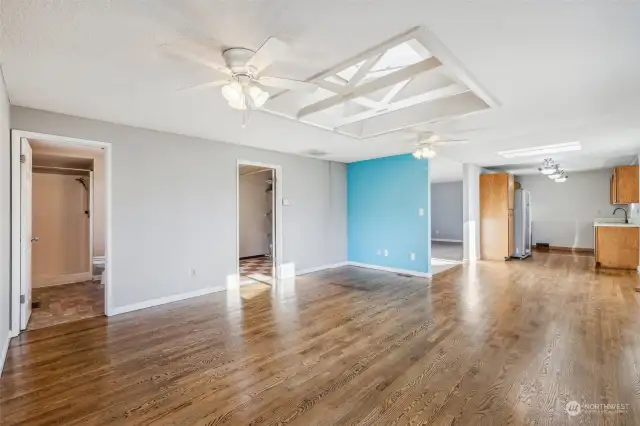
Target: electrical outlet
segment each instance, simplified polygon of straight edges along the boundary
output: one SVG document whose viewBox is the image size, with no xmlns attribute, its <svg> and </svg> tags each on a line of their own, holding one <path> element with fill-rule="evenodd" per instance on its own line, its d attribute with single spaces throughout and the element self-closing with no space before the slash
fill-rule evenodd
<svg viewBox="0 0 640 426">
<path fill-rule="evenodd" d="M 381 251 L 379 248 L 377 251 L 377 255 L 381 255 Z"/>
<path fill-rule="evenodd" d="M 196 276 L 196 272 L 195 268 L 191 268 L 190 271 L 190 275 L 191 277 L 195 277 Z"/>
<path fill-rule="evenodd" d="M 439 234 L 439 230 L 435 230 L 436 235 Z"/>
<path fill-rule="evenodd" d="M 419 216 L 423 216 L 424 214 L 424 210 L 423 208 L 419 208 Z"/>
<path fill-rule="evenodd" d="M 410 253 L 410 259 L 413 261 L 415 261 L 415 253 Z"/>
<path fill-rule="evenodd" d="M 385 257 L 388 256 L 389 253 L 387 249 L 384 250 L 384 255 Z"/>
</svg>

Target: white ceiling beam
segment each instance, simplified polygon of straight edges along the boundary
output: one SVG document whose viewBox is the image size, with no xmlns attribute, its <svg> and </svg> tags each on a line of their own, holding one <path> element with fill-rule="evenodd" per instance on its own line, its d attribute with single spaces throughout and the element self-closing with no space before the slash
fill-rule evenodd
<svg viewBox="0 0 640 426">
<path fill-rule="evenodd" d="M 305 107 L 298 112 L 297 117 L 299 119 L 306 116 L 332 107 L 348 100 L 358 98 L 409 79 L 416 75 L 436 68 L 441 65 L 440 61 L 434 57 L 431 57 L 422 61 L 376 79 L 356 87 L 349 93 L 336 95 Z"/>
<path fill-rule="evenodd" d="M 382 103 L 387 104 L 391 103 L 396 96 L 412 81 L 412 79 L 408 79 L 395 85 L 385 96 L 382 101 Z"/>
<path fill-rule="evenodd" d="M 380 53 L 366 60 L 358 69 L 350 81 L 346 84 L 345 89 L 350 90 L 358 84 L 371 70 L 379 60 L 382 57 L 383 53 Z"/>
<path fill-rule="evenodd" d="M 453 83 L 453 84 L 428 92 L 395 102 L 388 105 L 388 110 L 384 113 L 388 113 L 420 104 L 431 102 L 443 98 L 454 96 L 468 91 L 469 89 L 457 83 Z M 352 123 L 369 119 L 380 115 L 380 111 L 366 111 L 361 113 L 352 115 L 343 119 L 336 125 L 336 129 Z"/>
</svg>

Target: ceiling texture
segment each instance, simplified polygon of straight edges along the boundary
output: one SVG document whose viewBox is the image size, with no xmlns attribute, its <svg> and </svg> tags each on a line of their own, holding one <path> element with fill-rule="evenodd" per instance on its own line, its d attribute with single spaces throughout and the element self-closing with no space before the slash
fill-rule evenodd
<svg viewBox="0 0 640 426">
<path fill-rule="evenodd" d="M 257 49 L 272 35 L 291 46 L 287 58 L 268 67 L 269 74 L 305 80 L 327 74 L 340 77 L 339 65 L 416 27 L 430 34 L 442 49 L 433 53 L 443 62 L 457 64 L 477 98 L 489 103 L 473 110 L 448 113 L 437 102 L 415 116 L 410 123 L 446 136 L 469 140 L 469 144 L 438 148 L 433 174 L 434 180 L 450 180 L 464 161 L 487 167 L 505 166 L 528 171 L 543 158 L 529 157 L 508 160 L 495 153 L 499 151 L 580 140 L 583 150 L 553 156 L 568 172 L 605 167 L 626 162 L 640 152 L 640 57 L 637 53 L 637 42 L 640 38 L 640 3 L 635 1 L 562 1 L 374 0 L 349 1 L 341 0 L 102 0 L 80 1 L 2 0 L 0 59 L 12 104 L 162 131 L 304 155 L 318 151 L 326 154 L 321 158 L 346 162 L 411 152 L 415 144 L 393 126 L 367 133 L 354 126 L 337 131 L 326 130 L 342 120 L 323 121 L 314 107 L 304 112 L 311 124 L 284 116 L 290 105 L 282 102 L 289 94 L 283 92 L 265 105 L 266 110 L 253 113 L 247 126 L 242 129 L 240 113 L 228 107 L 218 89 L 181 93 L 176 90 L 218 78 L 211 69 L 165 54 L 161 45 L 186 42 L 208 47 L 214 39 L 221 46 Z M 395 113 L 401 120 L 413 111 L 375 112 L 375 118 L 382 122 Z M 443 83 L 432 75 L 426 85 Z M 412 64 L 429 56 L 424 55 L 401 65 Z M 454 77 L 447 86 L 461 83 Z M 375 128 L 366 120 L 362 127 Z M 344 70 L 342 77 L 357 69 Z"/>
</svg>

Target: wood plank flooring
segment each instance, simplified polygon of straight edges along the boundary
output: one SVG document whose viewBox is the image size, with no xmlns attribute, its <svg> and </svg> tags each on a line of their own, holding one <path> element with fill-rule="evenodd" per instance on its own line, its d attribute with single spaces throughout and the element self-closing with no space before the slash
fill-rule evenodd
<svg viewBox="0 0 640 426">
<path fill-rule="evenodd" d="M 54 286 L 33 288 L 32 293 L 32 300 L 37 306 L 32 309 L 32 313 L 28 325 L 28 330 L 34 330 L 93 317 L 104 315 L 104 286 L 98 281 L 86 281 L 82 282 Z"/>
<path fill-rule="evenodd" d="M 403 424 L 450 425 L 594 424 L 640 425 L 640 295 L 632 290 L 639 281 L 636 272 L 594 270 L 591 257 L 535 253 L 533 259 L 459 267 L 428 280 L 351 267 L 346 267 L 299 277 L 294 284 L 256 285 L 110 318 L 94 318 L 25 333 L 11 344 L 0 386 L 0 418 L 3 425 L 278 425 L 399 425 Z M 570 418 L 565 409 L 568 401 L 581 402 L 582 413 Z M 586 404 L 621 404 L 615 410 Z"/>
</svg>

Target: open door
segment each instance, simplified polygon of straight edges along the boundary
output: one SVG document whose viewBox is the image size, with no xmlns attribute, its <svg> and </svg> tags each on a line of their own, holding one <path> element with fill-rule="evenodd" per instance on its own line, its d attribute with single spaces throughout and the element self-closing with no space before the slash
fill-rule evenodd
<svg viewBox="0 0 640 426">
<path fill-rule="evenodd" d="M 271 246 L 270 248 L 272 264 L 272 271 L 271 275 L 274 277 L 278 277 L 277 270 L 277 251 L 276 246 L 277 238 L 277 215 L 276 217 L 277 211 L 276 207 L 277 203 L 277 191 L 276 170 L 272 168 L 271 173 L 272 190 L 271 193 L 271 235 L 270 242 Z"/>
<path fill-rule="evenodd" d="M 37 237 L 33 237 L 32 232 L 32 151 L 27 139 L 22 137 L 21 142 L 21 189 L 20 193 L 21 215 L 21 237 L 20 241 L 21 247 L 21 270 L 20 279 L 21 283 L 20 290 L 20 329 L 25 330 L 31 315 L 32 297 L 31 285 L 32 271 L 32 255 L 31 244 L 38 241 Z"/>
</svg>

